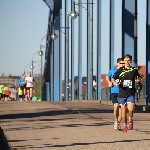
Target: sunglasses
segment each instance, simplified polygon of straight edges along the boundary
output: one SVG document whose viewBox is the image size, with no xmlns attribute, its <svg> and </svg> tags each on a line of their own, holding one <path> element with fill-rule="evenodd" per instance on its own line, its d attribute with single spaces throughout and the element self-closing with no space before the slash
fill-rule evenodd
<svg viewBox="0 0 150 150">
<path fill-rule="evenodd" d="M 121 64 L 126 64 L 124 63 L 118 63 Z"/>
</svg>

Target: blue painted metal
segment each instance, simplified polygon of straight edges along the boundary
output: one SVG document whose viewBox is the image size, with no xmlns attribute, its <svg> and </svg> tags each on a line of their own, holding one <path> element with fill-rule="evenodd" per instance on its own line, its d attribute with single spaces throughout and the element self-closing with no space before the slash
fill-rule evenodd
<svg viewBox="0 0 150 150">
<path fill-rule="evenodd" d="M 86 97 L 87 95 L 87 100 L 90 100 L 91 96 L 91 89 L 90 91 L 91 87 L 91 73 L 90 75 L 91 71 L 91 58 L 90 55 L 91 57 L 90 52 L 90 43 L 91 45 L 90 40 L 90 22 L 91 24 L 90 18 L 88 14 L 88 13 L 90 10 L 90 4 L 89 5 L 88 3 L 90 3 L 90 1 L 91 0 L 87 0 L 87 80 L 86 90 L 87 88 L 86 92 L 87 90 Z"/>
<path fill-rule="evenodd" d="M 134 14 L 135 0 L 122 0 L 122 16 L 123 14 L 122 23 L 122 56 L 123 56 L 128 53 L 133 56 L 133 61 L 134 59 Z M 62 74 L 59 73 L 62 72 L 61 63 L 63 61 L 61 52 L 62 52 L 60 49 L 61 45 L 57 44 L 61 41 L 58 39 L 57 43 L 51 44 L 52 46 L 51 51 L 50 58 L 48 58 L 50 61 L 46 70 L 50 68 L 50 81 L 47 80 L 46 73 L 44 79 L 46 80 L 43 82 L 50 82 L 50 98 L 51 100 L 55 100 L 55 98 L 59 97 L 59 101 L 61 98 L 61 86 Z M 97 56 L 97 99 L 100 100 L 101 98 L 101 4 L 102 0 L 98 0 L 97 3 Z M 78 99 L 81 100 L 82 98 L 82 20 L 82 7 L 79 7 L 79 28 L 78 33 L 79 36 L 78 41 L 79 39 L 78 48 Z M 149 13 L 150 7 L 149 0 L 147 0 L 148 5 L 147 14 L 147 29 L 146 62 L 146 72 L 147 78 L 146 83 L 147 89 L 146 93 L 147 95 L 146 104 L 148 105 L 150 104 L 150 100 L 147 100 L 150 96 L 148 91 L 150 83 L 149 79 L 150 73 L 150 42 L 149 44 L 150 38 L 150 32 L 149 28 L 150 24 L 150 11 Z M 91 86 L 91 81 L 90 71 L 91 59 L 89 54 L 90 48 L 91 47 L 89 37 L 90 37 L 89 30 L 90 32 L 89 17 L 87 20 L 87 54 L 87 99 L 90 99 L 91 93 L 89 90 Z M 74 34 L 74 25 L 72 22 L 71 40 L 72 38 L 71 44 L 72 42 L 71 49 L 71 90 L 72 88 L 71 95 L 71 99 L 74 99 L 74 59 L 73 55 L 75 54 L 74 49 L 74 38 L 73 40 Z M 111 26 L 111 47 L 110 51 L 111 51 L 110 59 L 111 65 L 110 63 L 110 68 L 112 68 L 114 64 L 114 51 L 113 46 L 114 48 L 113 37 L 114 31 L 112 30 L 113 26 Z M 65 87 L 66 91 L 65 96 L 66 94 L 65 100 L 68 100 L 68 92 L 67 88 L 68 84 L 68 75 L 69 75 L 67 70 L 64 71 L 65 79 Z M 68 54 L 67 41 L 64 42 L 66 43 L 65 50 L 65 58 L 68 58 Z M 113 22 L 114 20 L 113 13 L 111 9 L 111 21 Z M 65 69 L 68 69 L 69 62 L 65 62 Z M 67 11 L 67 5 L 68 1 L 67 0 L 62 1 L 64 2 L 65 1 L 66 9 Z M 78 0 L 78 3 L 82 3 L 82 0 Z M 87 5 L 87 9 L 89 10 L 90 5 Z M 92 2 L 89 0 L 87 0 L 87 3 Z M 67 29 L 66 30 L 65 34 L 68 34 Z M 61 34 L 57 33 L 60 38 Z M 110 1 L 114 4 L 114 0 Z M 57 66 L 59 71 L 57 71 L 56 72 Z M 59 49 L 60 50 L 58 52 L 57 49 Z M 53 19 L 53 16 L 50 17 Z M 65 27 L 67 23 L 68 22 L 66 22 Z M 66 17 L 65 22 L 67 19 Z M 57 46 L 59 45 L 59 48 Z M 113 7 L 110 8 L 112 9 Z M 49 42 L 52 40 L 48 41 Z"/>
<path fill-rule="evenodd" d="M 67 29 L 65 28 L 66 34 L 67 38 L 65 38 L 65 42 L 66 40 L 65 45 L 65 58 L 64 62 L 65 60 L 64 74 L 65 80 L 64 78 L 65 83 L 64 88 L 64 101 L 68 100 L 70 98 L 68 96 L 69 92 L 68 88 L 69 80 L 69 29 Z M 69 16 L 65 15 L 65 21 L 66 19 L 65 23 L 65 27 L 70 27 L 69 26 Z M 66 0 L 65 7 L 65 13 L 67 13 L 68 7 L 67 3 L 68 5 L 68 0 Z"/>
<path fill-rule="evenodd" d="M 53 100 L 55 101 L 59 101 L 59 93 L 60 95 L 59 88 L 59 60 L 60 62 L 59 57 L 59 47 L 60 49 L 59 44 L 59 38 L 58 38 L 54 41 L 54 46 L 55 50 L 53 52 Z M 60 37 L 59 32 L 60 32 L 59 30 L 55 30 L 56 35 L 59 35 L 57 36 Z M 57 20 L 58 20 L 61 18 L 59 17 Z"/>
<path fill-rule="evenodd" d="M 114 6 L 115 8 L 115 1 L 114 0 L 110 0 L 110 48 L 109 63 L 109 70 L 115 67 L 113 66 L 115 65 L 114 62 L 114 21 L 115 17 L 114 13 L 115 9 Z"/>
<path fill-rule="evenodd" d="M 54 84 L 53 75 L 53 60 L 54 46 L 54 42 L 51 38 L 51 45 L 50 58 L 50 91 L 51 95 L 50 96 L 52 102 L 53 100 L 53 82 Z M 51 25 L 52 24 L 51 29 L 50 33 L 52 31 L 53 21 L 52 19 Z M 53 19 L 53 13 L 52 11 L 52 16 L 51 16 Z"/>
<path fill-rule="evenodd" d="M 79 26 L 78 31 L 78 37 L 79 35 L 78 40 L 78 88 L 77 92 L 78 96 L 78 100 L 82 100 L 82 7 L 80 6 L 78 6 L 79 10 L 78 25 Z M 82 0 L 79 0 L 79 3 L 82 3 Z"/>
<path fill-rule="evenodd" d="M 135 0 L 123 0 L 122 3 L 122 57 L 127 54 L 130 54 L 132 57 L 134 61 L 134 16 L 135 4 Z"/>
<path fill-rule="evenodd" d="M 101 13 L 102 15 L 101 10 L 101 6 L 102 0 L 98 0 L 100 1 L 97 1 L 97 73 L 96 78 L 97 76 L 97 81 L 96 96 L 97 100 L 101 100 Z"/>
<path fill-rule="evenodd" d="M 50 89 L 50 83 L 49 82 L 45 82 L 46 86 L 46 101 L 50 101 L 50 97 L 49 93 Z"/>
<path fill-rule="evenodd" d="M 94 38 L 93 31 L 93 0 L 91 0 L 92 5 L 91 3 L 90 7 L 91 9 L 90 10 L 91 22 L 90 26 L 91 24 L 91 36 L 90 34 L 91 40 L 91 46 L 90 44 L 91 48 L 91 51 L 90 49 L 91 55 L 90 53 L 91 57 L 91 72 L 90 70 L 91 74 L 90 77 L 91 77 L 90 81 L 91 79 L 91 87 L 90 88 L 91 92 L 90 90 L 91 96 L 90 94 L 91 98 L 89 99 L 93 99 L 94 98 L 93 91 L 93 69 L 94 71 L 93 67 L 94 69 L 93 64 L 94 64 L 93 59 L 93 50 L 94 52 L 93 47 L 93 36 Z"/>
<path fill-rule="evenodd" d="M 150 91 L 149 93 L 150 85 L 150 0 L 147 0 L 147 14 L 146 29 L 146 105 L 150 105 Z"/>
<path fill-rule="evenodd" d="M 71 100 L 74 100 L 74 35 L 75 37 L 74 33 L 75 35 L 74 30 L 74 19 L 71 19 Z M 71 0 L 71 2 L 72 4 L 74 0 Z M 71 9 L 72 11 L 72 6 Z"/>
<path fill-rule="evenodd" d="M 60 37 L 59 38 L 59 44 L 60 42 L 59 47 L 59 100 L 62 101 L 62 32 L 59 32 Z M 62 23 L 62 17 L 60 17 L 60 27 Z M 62 14 L 62 8 L 60 11 L 60 14 Z M 66 38 L 65 36 L 64 38 Z"/>
<path fill-rule="evenodd" d="M 60 50 L 60 33 L 59 28 L 57 31 L 57 28 L 55 28 L 55 32 L 57 36 L 58 34 L 58 39 L 57 37 L 53 44 L 54 47 L 52 55 L 53 59 L 53 100 L 56 101 L 60 101 L 60 79 L 59 81 L 60 77 L 60 59 L 59 61 L 60 55 L 59 56 L 60 52 L 59 54 Z M 62 2 L 58 0 L 55 0 L 54 3 L 53 17 L 54 21 L 53 19 L 54 23 L 54 27 L 61 27 L 60 26 L 60 10 L 62 6 L 61 7 L 62 3 L 61 5 Z M 57 19 L 57 20 L 54 19 L 58 18 Z"/>
<path fill-rule="evenodd" d="M 50 83 L 51 88 L 50 86 L 51 93 L 50 91 L 51 95 L 50 94 L 51 98 L 51 101 L 53 101 L 53 86 L 54 82 L 53 77 L 53 57 L 54 53 L 54 49 L 53 42 L 54 44 L 53 40 L 51 44 L 52 46 L 51 45 L 50 59 L 50 66 L 51 64 L 50 70 L 51 68 L 50 73 L 50 79 L 51 77 L 50 81 L 51 85 Z"/>
</svg>

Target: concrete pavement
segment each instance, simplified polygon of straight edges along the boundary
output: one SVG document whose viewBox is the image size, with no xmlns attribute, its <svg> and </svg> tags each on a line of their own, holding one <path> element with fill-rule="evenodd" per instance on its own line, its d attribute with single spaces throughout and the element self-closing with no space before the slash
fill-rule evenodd
<svg viewBox="0 0 150 150">
<path fill-rule="evenodd" d="M 0 126 L 3 130 L 9 145 L 13 150 L 78 150 L 101 150 L 99 149 L 108 150 L 120 150 L 120 149 L 124 150 L 128 149 L 133 150 L 149 150 L 150 144 L 150 117 L 149 113 L 138 109 L 135 110 L 134 121 L 134 130 L 129 131 L 126 133 L 122 133 L 122 131 L 117 131 L 113 129 L 113 106 L 104 104 L 97 102 L 92 101 L 88 102 L 85 101 L 81 102 L 76 101 L 74 102 L 43 102 L 45 101 L 37 102 L 23 102 L 15 101 L 13 102 L 4 102 L 0 103 Z M 1 147 L 2 143 L 0 143 L 0 150 L 6 150 Z M 142 105 L 142 101 L 138 106 Z M 1 137 L 0 142 L 2 142 Z"/>
</svg>

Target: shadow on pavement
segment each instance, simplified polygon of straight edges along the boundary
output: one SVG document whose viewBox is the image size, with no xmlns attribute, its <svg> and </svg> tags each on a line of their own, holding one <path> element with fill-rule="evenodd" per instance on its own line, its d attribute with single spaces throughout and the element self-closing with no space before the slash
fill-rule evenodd
<svg viewBox="0 0 150 150">
<path fill-rule="evenodd" d="M 0 150 L 10 150 L 10 148 L 8 144 L 8 142 L 6 138 L 2 129 L 1 128 L 0 126 Z"/>
<path fill-rule="evenodd" d="M 31 148 L 48 148 L 52 147 L 50 148 L 54 147 L 58 147 L 56 148 L 61 147 L 59 148 L 68 147 L 78 146 L 91 145 L 100 144 L 107 143 L 105 144 L 116 143 L 128 143 L 138 141 L 150 141 L 150 139 L 142 139 L 140 140 L 125 140 L 117 141 L 103 142 L 98 142 L 84 143 L 74 143 L 65 145 L 61 144 L 63 145 L 57 145 L 47 144 L 43 144 L 40 146 L 36 147 L 32 145 L 20 146 L 15 146 L 17 149 L 17 147 L 22 149 Z"/>
</svg>

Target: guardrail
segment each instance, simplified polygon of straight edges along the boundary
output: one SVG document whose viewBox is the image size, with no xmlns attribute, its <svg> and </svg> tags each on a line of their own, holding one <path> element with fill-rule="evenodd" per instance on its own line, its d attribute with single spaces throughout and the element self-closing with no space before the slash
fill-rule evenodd
<svg viewBox="0 0 150 150">
<path fill-rule="evenodd" d="M 102 88 L 101 91 L 101 99 L 104 100 L 110 100 L 110 88 L 108 87 L 104 88 Z M 141 94 L 140 97 L 140 99 L 145 99 L 146 97 L 146 87 L 144 83 L 143 86 L 142 90 L 140 94 Z M 93 100 L 96 99 L 96 92 L 93 92 Z M 86 96 L 83 95 L 83 100 L 86 100 Z"/>
</svg>

